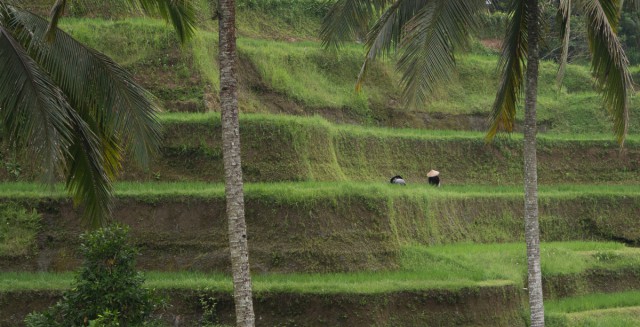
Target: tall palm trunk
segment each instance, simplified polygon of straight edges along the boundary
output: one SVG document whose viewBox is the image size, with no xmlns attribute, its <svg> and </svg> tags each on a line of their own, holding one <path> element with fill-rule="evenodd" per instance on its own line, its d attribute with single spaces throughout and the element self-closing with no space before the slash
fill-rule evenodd
<svg viewBox="0 0 640 327">
<path fill-rule="evenodd" d="M 528 0 L 527 7 L 528 57 L 527 61 L 526 82 L 523 156 L 524 160 L 525 214 L 525 236 L 527 248 L 529 305 L 531 312 L 531 327 L 544 327 L 544 314 L 540 259 L 539 225 L 538 218 L 537 162 L 536 145 L 536 135 L 537 131 L 536 118 L 537 85 L 539 58 L 538 46 L 539 40 L 539 13 L 538 0 Z"/>
<path fill-rule="evenodd" d="M 254 326 L 255 321 L 252 298 L 252 287 L 249 264 L 249 257 L 244 208 L 244 197 L 241 165 L 237 89 L 236 64 L 237 60 L 235 30 L 235 0 L 219 0 L 219 50 L 220 72 L 220 97 L 222 117 L 222 133 L 225 180 L 226 208 L 228 219 L 228 231 L 234 289 L 234 297 L 236 313 L 236 326 Z"/>
</svg>

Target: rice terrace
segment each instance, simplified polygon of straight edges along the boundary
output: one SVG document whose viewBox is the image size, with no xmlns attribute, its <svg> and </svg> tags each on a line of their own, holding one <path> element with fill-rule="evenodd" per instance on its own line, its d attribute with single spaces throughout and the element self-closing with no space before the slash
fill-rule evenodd
<svg viewBox="0 0 640 327">
<path fill-rule="evenodd" d="M 496 94 L 501 86 L 498 66 L 508 13 L 503 1 L 488 1 L 483 27 L 474 31 L 464 50 L 455 48 L 455 69 L 449 79 L 435 85 L 422 105 L 407 104 L 403 97 L 404 75 L 396 66 L 399 54 L 391 53 L 370 61 L 359 92 L 353 90 L 366 55 L 366 31 L 359 31 L 337 49 L 322 41 L 323 20 L 337 3 L 355 3 L 351 0 L 236 0 L 238 98 L 245 213 L 256 326 L 531 326 L 527 250 L 525 241 L 524 94 L 516 108 L 514 133 L 498 133 L 490 143 L 486 138 Z M 171 24 L 118 1 L 68 1 L 58 28 L 124 67 L 159 102 L 160 148 L 145 167 L 126 155 L 115 182 L 111 218 L 126 230 L 130 261 L 141 274 L 130 275 L 159 300 L 144 323 L 121 323 L 126 311 L 100 311 L 96 317 L 83 316 L 82 326 L 236 326 L 225 185 L 222 108 L 216 1 L 195 0 L 195 30 L 190 40 L 182 43 Z M 583 36 L 572 39 L 562 84 L 556 84 L 562 45 L 550 37 L 541 45 L 537 92 L 537 183 L 541 273 L 545 326 L 640 326 L 640 99 L 631 95 L 625 143 L 621 147 L 613 131 L 617 122 L 607 111 L 590 62 L 588 40 Z M 0 174 L 0 326 L 46 326 L 34 317 L 64 299 L 72 301 L 69 291 L 80 288 L 94 245 L 120 237 L 119 231 L 90 233 L 94 230 L 65 188 L 65 177 L 56 175 L 56 184 L 42 183 L 43 165 L 25 153 L 11 149 L 13 141 L 3 120 Z M 619 30 L 633 80 L 640 81 L 640 28 L 639 12 L 627 1 L 622 10 Z M 47 18 L 55 0 L 20 1 L 20 7 Z M 571 33 L 589 29 L 582 21 L 574 20 Z M 556 12 L 543 5 L 542 17 L 552 21 Z M 429 171 L 438 170 L 439 185 L 429 184 Z M 1 19 L 6 9 L 18 2 L 1 0 Z M 0 120 L 16 119 L 2 113 L 7 103 L 0 101 Z M 113 257 L 95 259 L 98 263 L 115 266 Z M 9 64 L 0 63 L 2 74 L 10 74 Z M 553 22 L 544 33 L 558 34 Z M 148 294 L 135 288 L 127 296 Z"/>
</svg>

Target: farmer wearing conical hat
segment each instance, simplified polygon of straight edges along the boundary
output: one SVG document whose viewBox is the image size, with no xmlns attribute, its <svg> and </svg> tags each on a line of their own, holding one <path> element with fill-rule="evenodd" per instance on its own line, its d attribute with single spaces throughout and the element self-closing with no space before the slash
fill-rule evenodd
<svg viewBox="0 0 640 327">
<path fill-rule="evenodd" d="M 440 186 L 440 183 L 439 172 L 435 170 L 430 170 L 427 174 L 429 184 L 435 186 Z"/>
</svg>

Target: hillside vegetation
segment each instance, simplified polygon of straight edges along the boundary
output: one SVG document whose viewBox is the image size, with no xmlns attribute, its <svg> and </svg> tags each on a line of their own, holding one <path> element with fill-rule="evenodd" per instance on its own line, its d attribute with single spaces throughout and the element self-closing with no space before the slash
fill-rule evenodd
<svg viewBox="0 0 640 327">
<path fill-rule="evenodd" d="M 279 30 L 259 29 L 261 34 L 252 33 L 252 28 L 239 23 L 238 50 L 241 62 L 239 72 L 241 81 L 240 104 L 242 112 L 279 113 L 298 115 L 320 115 L 334 122 L 378 126 L 482 131 L 486 129 L 486 119 L 497 89 L 496 65 L 498 56 L 497 51 L 486 48 L 478 41 L 469 53 L 458 53 L 457 72 L 452 82 L 438 87 L 438 91 L 424 106 L 417 108 L 404 108 L 399 97 L 398 77 L 393 66 L 393 58 L 380 61 L 371 69 L 361 93 L 354 92 L 354 85 L 363 57 L 363 45 L 347 44 L 338 52 L 323 49 L 310 30 L 297 37 L 293 35 L 278 36 L 278 32 L 301 31 L 288 26 L 268 25 Z M 109 55 L 133 71 L 138 80 L 162 100 L 166 111 L 217 111 L 217 70 L 215 46 L 217 41 L 217 33 L 210 29 L 201 30 L 193 42 L 181 48 L 167 25 L 163 22 L 145 18 L 110 20 L 80 18 L 63 20 L 64 29 L 84 42 Z M 552 62 L 543 62 L 541 66 L 538 115 L 542 133 L 610 133 L 611 126 L 592 83 L 588 67 L 570 64 L 562 87 L 555 85 L 557 65 Z M 257 25 L 271 23 L 259 17 L 250 17 L 246 21 Z M 631 132 L 638 133 L 638 115 L 632 115 Z M 255 11 L 249 10 L 240 15 L 239 22 L 243 21 L 243 15 L 255 15 Z M 637 100 L 633 98 L 632 106 L 637 107 Z M 518 117 L 523 118 L 521 109 Z"/>
<path fill-rule="evenodd" d="M 497 87 L 499 19 L 478 33 L 468 52 L 457 53 L 457 68 L 452 82 L 441 85 L 425 105 L 409 109 L 402 104 L 393 55 L 378 61 L 370 69 L 361 93 L 354 92 L 354 83 L 364 57 L 362 44 L 356 39 L 337 51 L 323 49 L 316 35 L 332 0 L 238 0 L 239 102 L 250 260 L 255 283 L 257 315 L 265 326 L 526 326 L 526 260 L 523 241 L 522 136 L 517 132 L 487 144 L 484 138 L 488 116 Z M 199 29 L 192 41 L 181 47 L 168 24 L 132 11 L 119 1 L 73 1 L 60 27 L 81 41 L 116 59 L 156 96 L 164 109 L 158 116 L 163 128 L 160 155 L 146 168 L 126 163 L 116 186 L 114 220 L 131 226 L 132 240 L 141 251 L 137 266 L 146 272 L 148 286 L 161 290 L 170 300 L 171 308 L 161 314 L 168 327 L 233 323 L 233 314 L 225 211 L 218 90 L 217 23 L 211 1 L 197 0 Z M 588 65 L 570 64 L 562 87 L 555 84 L 557 64 L 544 60 L 540 66 L 538 159 L 543 274 L 548 326 L 635 326 L 640 320 L 640 252 L 640 122 L 637 97 L 631 100 L 630 132 L 623 150 L 615 143 L 610 122 L 593 85 Z M 0 327 L 20 325 L 25 314 L 52 304 L 72 282 L 71 272 L 79 265 L 78 236 L 87 227 L 79 222 L 81 208 L 76 208 L 59 185 L 47 189 L 38 183 L 39 164 L 4 152 L 0 158 Z M 443 186 L 436 188 L 426 185 L 426 171 L 439 169 Z M 46 15 L 51 0 L 27 0 L 33 10 Z M 405 187 L 389 184 L 389 177 L 400 174 L 409 182 Z M 640 76 L 640 67 L 633 67 L 634 76 Z"/>
</svg>

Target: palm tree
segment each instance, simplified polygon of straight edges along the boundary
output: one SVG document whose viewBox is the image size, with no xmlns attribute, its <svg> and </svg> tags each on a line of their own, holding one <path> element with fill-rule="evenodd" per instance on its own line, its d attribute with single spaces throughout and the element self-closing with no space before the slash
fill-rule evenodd
<svg viewBox="0 0 640 327">
<path fill-rule="evenodd" d="M 241 163 L 240 141 L 236 65 L 237 59 L 235 25 L 235 0 L 219 0 L 218 14 L 219 18 L 219 52 L 221 119 L 222 126 L 223 156 L 225 175 L 225 190 L 232 271 L 234 288 L 234 296 L 237 326 L 252 327 L 255 323 L 252 298 L 252 285 L 250 273 L 247 233 L 245 218 L 243 185 Z"/>
<path fill-rule="evenodd" d="M 46 181 L 53 182 L 60 177 L 65 177 L 66 188 L 76 202 L 84 205 L 84 218 L 95 226 L 103 224 L 110 215 L 111 209 L 112 182 L 120 169 L 123 156 L 128 153 L 144 165 L 156 151 L 159 141 L 159 125 L 156 119 L 158 106 L 151 95 L 136 83 L 129 73 L 106 56 L 80 43 L 58 28 L 57 24 L 66 4 L 66 0 L 58 0 L 52 10 L 50 22 L 20 6 L 21 0 L 0 0 L 0 102 L 0 121 L 3 140 L 9 148 L 17 152 L 25 152 L 30 160 L 39 163 Z M 194 14 L 193 7 L 184 1 L 162 0 L 139 0 L 138 5 L 147 12 L 156 12 L 173 23 L 181 40 L 185 40 L 193 34 Z"/>
<path fill-rule="evenodd" d="M 323 22 L 321 36 L 326 47 L 338 47 L 341 41 L 351 39 L 375 20 L 366 37 L 366 56 L 355 89 L 360 87 L 369 62 L 380 56 L 399 50 L 398 67 L 402 74 L 403 98 L 408 105 L 422 104 L 438 82 L 449 79 L 454 69 L 454 51 L 465 47 L 470 38 L 470 31 L 479 27 L 480 16 L 486 9 L 486 0 L 338 0 Z M 490 127 L 486 138 L 491 141 L 498 131 L 512 132 L 515 119 L 516 106 L 520 99 L 524 83 L 525 95 L 524 147 L 525 235 L 527 247 L 529 300 L 531 312 L 531 326 L 544 326 L 544 317 L 540 261 L 538 215 L 536 144 L 536 107 L 540 29 L 541 21 L 539 0 L 511 0 L 510 5 L 510 18 L 499 63 L 501 70 L 500 84 L 492 110 Z M 627 132 L 628 112 L 628 96 L 632 91 L 632 81 L 628 68 L 628 61 L 615 32 L 622 4 L 622 0 L 558 0 L 558 15 L 561 19 L 564 47 L 559 73 L 560 79 L 565 65 L 571 10 L 578 10 L 587 21 L 589 42 L 592 55 L 591 65 L 596 84 L 603 94 L 604 103 L 614 121 L 614 132 L 621 147 Z"/>
<path fill-rule="evenodd" d="M 43 175 L 52 183 L 60 174 L 66 178 L 66 187 L 76 203 L 85 205 L 84 217 L 94 225 L 102 225 L 111 212 L 112 183 L 119 169 L 125 151 L 144 165 L 157 150 L 160 139 L 156 113 L 159 108 L 152 95 L 137 84 L 129 73 L 106 56 L 78 42 L 57 27 L 57 23 L 64 11 L 67 0 L 57 0 L 52 9 L 50 22 L 20 7 L 21 0 L 0 0 L 0 71 L 0 115 L 3 140 L 13 149 L 26 151 L 30 157 L 42 163 Z M 235 1 L 220 1 L 220 62 L 223 145 L 232 268 L 234 279 L 238 326 L 253 326 L 254 320 L 249 270 L 241 170 L 235 63 Z M 194 33 L 195 13 L 192 0 L 130 0 L 132 8 L 159 15 L 173 24 L 181 41 L 187 41 Z"/>
</svg>

